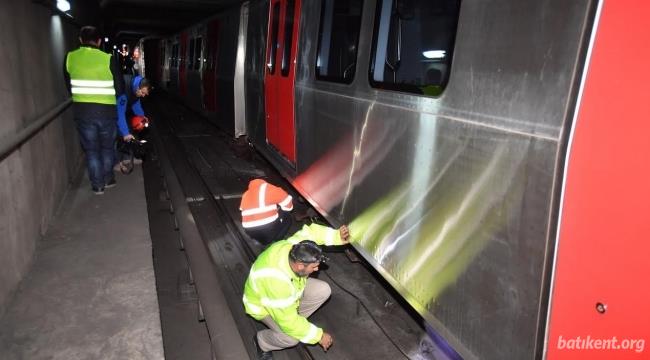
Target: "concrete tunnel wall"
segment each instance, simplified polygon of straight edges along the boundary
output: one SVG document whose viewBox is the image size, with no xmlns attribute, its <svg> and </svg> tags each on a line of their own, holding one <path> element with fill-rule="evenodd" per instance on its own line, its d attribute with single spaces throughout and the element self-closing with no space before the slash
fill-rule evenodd
<svg viewBox="0 0 650 360">
<path fill-rule="evenodd" d="M 9 301 L 31 265 L 39 239 L 43 236 L 65 194 L 68 185 L 81 164 L 82 154 L 74 126 L 71 109 L 69 109 L 8 155 L 0 159 L 0 284 L 0 318 L 4 313 Z M 63 63 L 66 52 L 77 46 L 78 28 L 60 17 L 45 6 L 29 1 L 0 1 L 0 45 L 2 49 L 0 59 L 0 139 L 10 138 L 46 111 L 61 103 L 68 97 L 63 78 Z"/>
</svg>

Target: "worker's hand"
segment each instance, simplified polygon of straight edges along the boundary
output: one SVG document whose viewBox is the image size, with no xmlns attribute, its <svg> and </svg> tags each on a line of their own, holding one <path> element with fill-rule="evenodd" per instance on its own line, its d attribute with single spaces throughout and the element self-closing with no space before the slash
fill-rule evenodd
<svg viewBox="0 0 650 360">
<path fill-rule="evenodd" d="M 342 239 L 343 244 L 345 244 L 349 243 L 350 239 L 350 234 L 349 229 L 346 225 L 342 225 L 339 229 L 340 235 L 341 241 Z"/>
<path fill-rule="evenodd" d="M 327 351 L 329 348 L 333 343 L 333 337 L 329 334 L 327 332 L 323 332 L 321 339 L 319 342 L 324 351 Z"/>
<path fill-rule="evenodd" d="M 126 142 L 129 142 L 135 140 L 135 137 L 131 134 L 126 134 L 128 135 L 123 136 L 123 140 Z"/>
</svg>

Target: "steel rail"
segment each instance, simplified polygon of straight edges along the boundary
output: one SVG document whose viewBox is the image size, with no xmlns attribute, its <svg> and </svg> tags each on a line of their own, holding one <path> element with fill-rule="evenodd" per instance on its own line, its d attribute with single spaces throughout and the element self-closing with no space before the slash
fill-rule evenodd
<svg viewBox="0 0 650 360">
<path fill-rule="evenodd" d="M 213 261 L 210 259 L 209 252 L 198 230 L 181 185 L 168 156 L 159 134 L 155 134 L 154 139 L 160 162 L 166 181 L 167 188 L 173 207 L 179 230 L 182 235 L 183 243 L 186 253 L 191 260 L 189 264 L 192 273 L 210 337 L 212 351 L 216 359 L 233 360 L 247 359 L 248 355 L 234 319 L 230 311 L 218 278 Z"/>
</svg>

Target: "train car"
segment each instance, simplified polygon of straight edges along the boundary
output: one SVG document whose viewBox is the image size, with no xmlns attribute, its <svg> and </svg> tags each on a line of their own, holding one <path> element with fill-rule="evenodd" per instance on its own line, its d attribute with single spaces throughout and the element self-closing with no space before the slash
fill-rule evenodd
<svg viewBox="0 0 650 360">
<path fill-rule="evenodd" d="M 161 39 L 156 42 L 144 44 L 146 52 L 156 52 L 161 54 L 160 60 L 147 75 L 156 81 L 159 86 L 180 98 L 185 104 L 219 125 L 230 134 L 234 132 L 235 109 L 237 101 L 244 102 L 243 86 L 239 98 L 235 97 L 234 92 L 236 51 L 238 40 L 241 7 L 234 7 L 192 26 L 169 38 Z M 241 105 L 237 109 L 244 109 Z"/>
<path fill-rule="evenodd" d="M 170 78 L 168 88 L 196 107 L 215 110 L 234 136 L 245 135 L 291 182 L 298 191 L 333 224 L 348 223 L 355 237 L 355 248 L 464 359 L 583 358 L 586 350 L 589 358 L 637 358 L 643 351 L 650 314 L 643 306 L 650 298 L 641 276 L 650 270 L 642 255 L 647 254 L 649 196 L 646 183 L 650 174 L 647 133 L 648 110 L 639 105 L 648 97 L 648 77 L 643 63 L 649 31 L 643 19 L 650 15 L 650 6 L 640 1 L 392 0 L 250 1 L 165 41 Z M 202 29 L 201 40 L 217 53 L 215 80 L 203 71 L 202 90 L 192 85 L 184 56 L 193 30 Z M 628 340 L 626 347 L 579 348 L 579 339 Z M 640 53 L 630 57 L 618 49 Z"/>
</svg>

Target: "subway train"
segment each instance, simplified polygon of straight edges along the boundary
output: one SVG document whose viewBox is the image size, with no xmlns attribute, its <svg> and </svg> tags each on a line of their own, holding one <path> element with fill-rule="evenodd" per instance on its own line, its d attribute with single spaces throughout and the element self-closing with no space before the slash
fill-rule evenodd
<svg viewBox="0 0 650 360">
<path fill-rule="evenodd" d="M 650 273 L 647 261 L 650 205 L 650 179 L 648 107 L 650 77 L 643 61 L 648 56 L 650 5 L 641 1 L 539 0 L 250 0 L 215 15 L 169 38 L 141 40 L 147 76 L 235 137 L 245 136 L 331 224 L 350 223 L 355 248 L 464 359 L 510 359 L 641 358 L 648 332 L 650 295 L 643 275 Z"/>
</svg>

